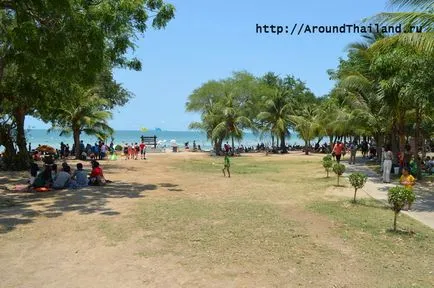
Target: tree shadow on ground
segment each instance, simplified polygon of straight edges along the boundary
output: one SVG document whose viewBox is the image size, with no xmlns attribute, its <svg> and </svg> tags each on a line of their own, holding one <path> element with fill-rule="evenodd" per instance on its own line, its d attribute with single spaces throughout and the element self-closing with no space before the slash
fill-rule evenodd
<svg viewBox="0 0 434 288">
<path fill-rule="evenodd" d="M 159 183 L 158 185 L 164 188 L 168 188 L 168 191 L 176 192 L 180 192 L 185 190 L 179 188 L 175 188 L 175 187 L 179 187 L 179 185 L 178 184 L 166 183 Z"/>
<path fill-rule="evenodd" d="M 100 187 L 91 186 L 79 189 L 69 189 L 44 192 L 37 192 L 29 193 L 9 191 L 0 191 L 0 199 L 8 204 L 0 206 L 0 233 L 6 233 L 15 229 L 18 225 L 31 223 L 36 216 L 43 216 L 51 218 L 60 216 L 64 213 L 74 211 L 80 214 L 98 214 L 108 216 L 118 215 L 120 213 L 108 207 L 108 203 L 113 199 L 126 198 L 134 199 L 144 197 L 146 191 L 157 190 L 157 185 L 133 183 L 115 182 Z"/>
</svg>

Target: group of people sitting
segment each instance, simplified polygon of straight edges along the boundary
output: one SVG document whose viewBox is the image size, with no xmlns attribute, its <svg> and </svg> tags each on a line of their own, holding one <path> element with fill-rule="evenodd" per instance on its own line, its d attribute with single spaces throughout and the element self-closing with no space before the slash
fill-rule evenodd
<svg viewBox="0 0 434 288">
<path fill-rule="evenodd" d="M 89 175 L 83 168 L 83 163 L 77 163 L 75 172 L 71 168 L 66 162 L 62 162 L 62 168 L 58 171 L 57 164 L 51 163 L 46 163 L 41 171 L 36 163 L 31 164 L 29 185 L 30 183 L 30 188 L 38 189 L 42 188 L 47 189 L 65 189 L 70 188 L 75 189 L 88 186 L 88 185 L 97 186 L 105 185 L 109 181 L 105 179 L 102 169 L 97 161 L 92 161 L 92 169 Z"/>
</svg>

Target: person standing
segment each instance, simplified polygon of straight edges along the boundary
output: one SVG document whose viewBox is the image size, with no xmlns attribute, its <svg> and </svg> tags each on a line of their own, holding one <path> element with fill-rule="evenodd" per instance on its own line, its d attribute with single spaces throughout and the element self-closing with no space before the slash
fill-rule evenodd
<svg viewBox="0 0 434 288">
<path fill-rule="evenodd" d="M 336 159 L 337 163 L 340 163 L 341 158 L 342 154 L 342 150 L 344 149 L 344 144 L 343 146 L 342 142 L 338 141 L 337 142 L 334 147 L 332 153 L 333 154 L 334 152 Z"/>
<path fill-rule="evenodd" d="M 228 152 L 225 152 L 224 164 L 224 168 L 222 169 L 224 176 L 225 177 L 226 177 L 225 170 L 227 171 L 229 179 L 230 177 L 230 160 L 228 154 Z"/>
<path fill-rule="evenodd" d="M 384 153 L 383 172 L 383 182 L 386 183 L 390 183 L 390 175 L 392 167 L 393 154 L 389 147 L 388 146 L 385 150 L 387 151 Z"/>
<path fill-rule="evenodd" d="M 355 160 L 357 151 L 357 145 L 355 141 L 350 144 L 350 159 L 349 163 L 351 164 L 355 164 Z"/>
</svg>

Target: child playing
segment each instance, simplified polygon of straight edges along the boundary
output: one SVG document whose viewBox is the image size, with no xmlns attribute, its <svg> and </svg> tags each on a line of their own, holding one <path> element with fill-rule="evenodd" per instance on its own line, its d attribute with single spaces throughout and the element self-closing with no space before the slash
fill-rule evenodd
<svg viewBox="0 0 434 288">
<path fill-rule="evenodd" d="M 415 178 L 409 173 L 409 169 L 405 167 L 402 170 L 402 174 L 400 178 L 400 184 L 404 185 L 405 187 L 406 188 L 412 191 L 413 191 L 413 187 L 415 184 Z M 411 207 L 411 204 L 413 203 L 407 203 L 408 205 L 408 211 Z"/>
<path fill-rule="evenodd" d="M 227 170 L 228 176 L 230 179 L 230 160 L 228 156 L 228 152 L 225 153 L 224 164 L 224 168 L 222 169 L 224 176 L 225 177 L 226 177 L 225 170 Z"/>
</svg>

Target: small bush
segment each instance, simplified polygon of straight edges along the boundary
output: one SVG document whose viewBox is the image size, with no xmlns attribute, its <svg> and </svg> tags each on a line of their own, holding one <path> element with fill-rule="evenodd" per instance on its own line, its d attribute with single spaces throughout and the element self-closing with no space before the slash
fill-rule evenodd
<svg viewBox="0 0 434 288">
<path fill-rule="evenodd" d="M 393 230 L 396 231 L 396 225 L 397 217 L 399 213 L 404 207 L 407 203 L 409 206 L 414 202 L 415 198 L 415 195 L 412 190 L 409 189 L 404 187 L 396 186 L 397 187 L 390 188 L 388 192 L 388 201 L 391 206 L 391 208 L 394 212 L 394 226 Z"/>
<path fill-rule="evenodd" d="M 333 164 L 332 158 L 331 155 L 326 155 L 328 156 L 323 157 L 322 164 L 326 171 L 327 175 L 327 177 L 329 177 L 329 173 L 332 168 Z"/>
<path fill-rule="evenodd" d="M 335 163 L 333 166 L 333 171 L 336 175 L 337 173 L 337 184 L 339 187 L 339 179 L 341 175 L 345 172 L 345 167 L 344 165 L 339 163 Z"/>
<path fill-rule="evenodd" d="M 114 149 L 116 150 L 114 151 L 122 151 L 123 149 L 123 147 L 122 146 L 118 144 L 119 145 L 116 145 Z"/>
<path fill-rule="evenodd" d="M 365 174 L 361 173 L 354 173 L 349 176 L 349 181 L 351 185 L 355 188 L 354 196 L 354 200 L 352 201 L 356 202 L 356 196 L 357 190 L 363 188 L 367 180 L 367 176 Z"/>
</svg>

